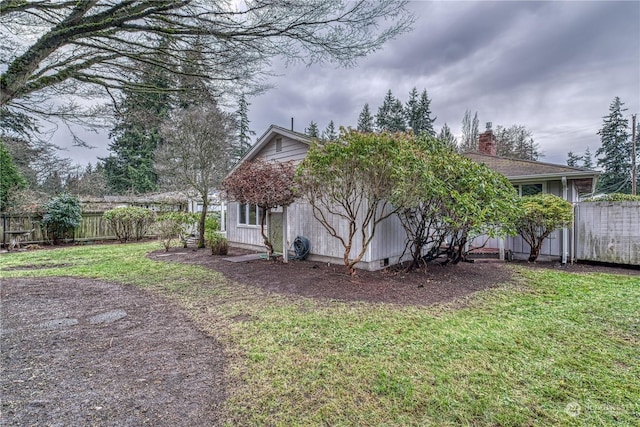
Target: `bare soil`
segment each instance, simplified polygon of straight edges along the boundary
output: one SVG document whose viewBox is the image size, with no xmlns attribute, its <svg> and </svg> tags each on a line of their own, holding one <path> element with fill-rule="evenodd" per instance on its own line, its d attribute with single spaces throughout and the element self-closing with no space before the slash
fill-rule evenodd
<svg viewBox="0 0 640 427">
<path fill-rule="evenodd" d="M 15 426 L 187 426 L 220 424 L 220 406 L 225 398 L 224 356 L 221 346 L 196 328 L 178 308 L 160 298 L 132 287 L 92 280 L 71 278 L 28 278 L 2 280 L 1 335 L 2 361 L 0 369 L 0 387 L 2 410 L 0 425 Z"/>
<path fill-rule="evenodd" d="M 1 304 L 1 346 L 0 387 L 2 411 L 0 425 L 15 426 L 140 426 L 211 426 L 223 424 L 221 410 L 229 384 L 224 374 L 225 360 L 221 345 L 198 330 L 180 309 L 163 299 L 134 287 L 88 279 L 58 277 L 2 280 L 0 284 Z M 432 262 L 426 270 L 408 273 L 390 270 L 374 272 L 361 271 L 354 277 L 346 276 L 343 267 L 308 261 L 294 261 L 284 264 L 280 261 L 260 260 L 232 264 L 219 256 L 211 256 L 210 251 L 187 248 L 149 254 L 151 259 L 200 265 L 221 272 L 230 279 L 275 293 L 329 300 L 420 305 L 449 302 L 512 279 L 513 270 L 501 263 L 481 262 L 442 266 Z M 537 263 L 531 267 L 560 269 L 571 272 L 607 272 L 640 275 L 640 270 L 578 264 L 562 267 L 555 263 Z M 246 250 L 232 249 L 228 257 L 247 254 Z"/>
</svg>

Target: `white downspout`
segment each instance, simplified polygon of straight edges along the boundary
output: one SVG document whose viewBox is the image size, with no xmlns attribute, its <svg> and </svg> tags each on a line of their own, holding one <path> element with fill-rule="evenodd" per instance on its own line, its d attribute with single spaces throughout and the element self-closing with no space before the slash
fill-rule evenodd
<svg viewBox="0 0 640 427">
<path fill-rule="evenodd" d="M 283 263 L 288 263 L 288 221 L 287 217 L 288 213 L 287 210 L 287 206 L 283 206 L 282 220 L 283 224 L 282 230 L 283 234 L 282 236 L 283 254 Z"/>
<path fill-rule="evenodd" d="M 565 225 L 562 230 L 562 264 L 564 267 L 567 263 L 568 249 L 568 229 Z M 562 183 L 563 199 L 568 202 L 568 195 L 567 180 L 566 176 L 562 176 Z"/>
</svg>

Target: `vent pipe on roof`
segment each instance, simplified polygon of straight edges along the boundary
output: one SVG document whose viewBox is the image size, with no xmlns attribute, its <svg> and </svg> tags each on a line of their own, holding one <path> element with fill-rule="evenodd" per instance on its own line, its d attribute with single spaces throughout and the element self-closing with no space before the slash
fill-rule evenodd
<svg viewBox="0 0 640 427">
<path fill-rule="evenodd" d="M 294 117 L 291 117 L 291 130 L 293 133 L 294 129 Z"/>
</svg>

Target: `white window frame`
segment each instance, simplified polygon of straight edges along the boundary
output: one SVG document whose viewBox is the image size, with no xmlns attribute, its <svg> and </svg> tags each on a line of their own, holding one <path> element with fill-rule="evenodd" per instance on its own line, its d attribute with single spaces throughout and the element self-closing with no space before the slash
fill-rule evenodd
<svg viewBox="0 0 640 427">
<path fill-rule="evenodd" d="M 542 182 L 538 181 L 534 181 L 536 182 L 527 182 L 515 184 L 514 185 L 517 191 L 519 196 L 522 197 L 522 186 L 531 185 L 541 185 L 541 193 L 539 194 L 546 194 L 547 192 L 547 182 L 543 181 Z"/>
<path fill-rule="evenodd" d="M 248 204 L 238 203 L 237 206 L 237 225 L 240 227 L 244 227 L 255 228 L 260 226 L 260 208 L 256 205 L 252 204 Z M 254 224 L 248 222 L 250 217 L 250 213 L 252 206 L 255 210 L 255 219 L 256 223 Z M 246 223 L 240 222 L 241 214 L 241 209 L 245 209 L 245 217 L 247 221 Z"/>
</svg>

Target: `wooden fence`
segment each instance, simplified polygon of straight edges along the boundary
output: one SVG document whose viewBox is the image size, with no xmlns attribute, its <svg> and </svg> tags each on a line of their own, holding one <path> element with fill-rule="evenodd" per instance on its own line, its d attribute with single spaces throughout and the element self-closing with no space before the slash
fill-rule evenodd
<svg viewBox="0 0 640 427">
<path fill-rule="evenodd" d="M 41 217 L 34 214 L 20 214 L 8 215 L 2 215 L 0 222 L 0 231 L 2 238 L 2 244 L 5 248 L 17 235 L 20 239 L 20 244 L 43 243 L 48 242 L 50 239 L 40 221 Z M 109 225 L 103 218 L 103 212 L 83 212 L 83 217 L 79 226 L 75 229 L 74 236 L 74 241 L 108 240 L 117 239 Z M 20 230 L 24 232 L 24 235 L 19 235 Z"/>
<path fill-rule="evenodd" d="M 575 238 L 576 259 L 583 260 L 634 265 L 640 265 L 640 202 L 582 202 L 577 204 L 575 211 Z"/>
</svg>

